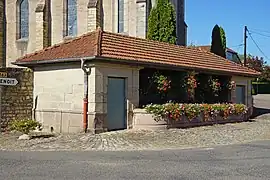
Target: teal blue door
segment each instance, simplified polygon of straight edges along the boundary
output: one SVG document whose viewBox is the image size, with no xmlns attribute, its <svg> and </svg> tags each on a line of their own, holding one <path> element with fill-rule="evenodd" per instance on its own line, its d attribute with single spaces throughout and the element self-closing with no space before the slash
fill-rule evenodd
<svg viewBox="0 0 270 180">
<path fill-rule="evenodd" d="M 245 86 L 237 85 L 236 88 L 236 103 L 239 104 L 245 104 L 245 96 L 246 98 L 245 93 Z"/>
<path fill-rule="evenodd" d="M 125 83 L 125 79 L 123 78 L 119 78 L 109 77 L 108 80 L 108 89 L 107 94 L 108 92 L 107 103 L 107 114 L 108 130 L 117 130 L 126 129 L 126 102 Z"/>
</svg>

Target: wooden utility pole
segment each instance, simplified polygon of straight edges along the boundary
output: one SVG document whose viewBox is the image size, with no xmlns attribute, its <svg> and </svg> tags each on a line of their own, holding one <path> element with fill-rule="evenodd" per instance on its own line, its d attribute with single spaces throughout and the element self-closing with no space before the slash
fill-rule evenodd
<svg viewBox="0 0 270 180">
<path fill-rule="evenodd" d="M 246 66 L 247 62 L 247 51 L 246 53 L 247 49 L 247 26 L 245 26 L 244 29 L 244 66 Z"/>
</svg>

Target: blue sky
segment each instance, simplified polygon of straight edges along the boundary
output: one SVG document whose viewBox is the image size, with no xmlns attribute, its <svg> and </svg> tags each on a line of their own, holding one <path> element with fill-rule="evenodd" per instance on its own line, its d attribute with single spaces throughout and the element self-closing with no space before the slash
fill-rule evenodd
<svg viewBox="0 0 270 180">
<path fill-rule="evenodd" d="M 223 0 L 186 0 L 186 15 L 185 19 L 188 26 L 188 44 L 193 43 L 196 45 L 206 45 L 211 44 L 211 36 L 212 30 L 215 24 L 217 24 L 223 27 L 225 31 L 227 40 L 227 47 L 229 47 L 240 53 L 243 53 L 243 46 L 238 46 L 244 43 L 243 38 L 244 26 L 246 25 L 252 34 L 251 35 L 255 41 L 259 46 L 268 59 L 260 52 L 250 37 L 247 40 L 247 52 L 253 55 L 262 56 L 270 65 L 270 0 Z M 266 36 L 256 34 L 257 32 Z"/>
</svg>

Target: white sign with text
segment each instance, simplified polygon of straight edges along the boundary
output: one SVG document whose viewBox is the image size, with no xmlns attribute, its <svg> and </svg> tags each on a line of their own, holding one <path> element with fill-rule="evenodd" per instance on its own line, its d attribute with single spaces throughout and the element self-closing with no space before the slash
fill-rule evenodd
<svg viewBox="0 0 270 180">
<path fill-rule="evenodd" d="M 14 86 L 18 84 L 18 83 L 17 79 L 13 78 L 0 78 L 0 85 L 9 86 Z"/>
</svg>

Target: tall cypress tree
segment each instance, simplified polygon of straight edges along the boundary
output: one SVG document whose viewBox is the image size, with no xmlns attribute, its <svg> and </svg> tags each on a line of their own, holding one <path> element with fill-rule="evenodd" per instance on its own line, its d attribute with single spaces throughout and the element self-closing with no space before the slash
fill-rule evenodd
<svg viewBox="0 0 270 180">
<path fill-rule="evenodd" d="M 211 48 L 211 52 L 222 57 L 226 58 L 226 39 L 224 29 L 219 27 L 218 25 L 215 25 L 212 31 L 212 39 Z"/>
<path fill-rule="evenodd" d="M 172 44 L 176 44 L 176 38 L 177 40 L 176 31 L 176 14 L 173 6 L 170 2 L 169 0 L 157 0 L 157 3 L 155 7 L 151 10 L 149 18 L 148 25 L 147 39 L 149 39 L 163 42 L 167 42 Z"/>
</svg>

